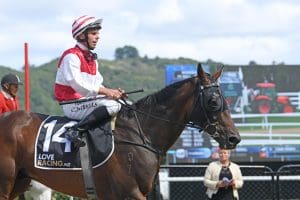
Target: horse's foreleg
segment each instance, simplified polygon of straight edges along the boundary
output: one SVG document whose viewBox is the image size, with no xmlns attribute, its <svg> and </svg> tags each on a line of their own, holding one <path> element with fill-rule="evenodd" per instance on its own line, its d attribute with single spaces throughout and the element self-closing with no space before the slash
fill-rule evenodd
<svg viewBox="0 0 300 200">
<path fill-rule="evenodd" d="M 10 198 L 13 199 L 18 196 L 18 195 L 23 193 L 29 188 L 31 180 L 30 178 L 23 178 L 21 179 L 16 179 L 15 182 L 13 189 L 10 195 Z"/>
<path fill-rule="evenodd" d="M 10 195 L 13 189 L 15 182 L 16 175 L 15 172 L 15 163 L 13 159 L 7 158 L 1 156 L 2 158 L 1 162 L 0 163 L 0 200 L 7 200 L 11 199 Z"/>
</svg>

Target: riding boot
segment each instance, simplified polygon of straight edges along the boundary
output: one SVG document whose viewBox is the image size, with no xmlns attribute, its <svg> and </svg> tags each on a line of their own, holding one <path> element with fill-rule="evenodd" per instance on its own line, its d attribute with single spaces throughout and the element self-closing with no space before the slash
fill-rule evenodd
<svg viewBox="0 0 300 200">
<path fill-rule="evenodd" d="M 83 119 L 80 121 L 75 125 L 71 127 L 66 130 L 65 135 L 66 138 L 74 143 L 75 147 L 83 147 L 85 144 L 85 142 L 81 140 L 82 134 L 82 133 L 86 132 L 90 129 L 95 128 L 96 125 L 100 122 L 106 119 L 106 120 L 110 118 L 110 116 L 105 106 L 100 106 L 94 110 L 88 115 Z"/>
</svg>

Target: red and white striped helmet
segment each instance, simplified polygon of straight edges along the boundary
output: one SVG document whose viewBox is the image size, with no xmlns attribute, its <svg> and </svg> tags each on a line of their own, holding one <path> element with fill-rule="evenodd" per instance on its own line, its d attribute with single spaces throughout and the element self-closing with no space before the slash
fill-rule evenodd
<svg viewBox="0 0 300 200">
<path fill-rule="evenodd" d="M 97 28 L 101 29 L 101 27 L 102 19 L 97 19 L 94 17 L 86 15 L 84 15 L 79 17 L 73 22 L 72 27 L 72 34 L 74 39 L 78 39 L 76 38 L 87 29 L 90 28 Z"/>
</svg>

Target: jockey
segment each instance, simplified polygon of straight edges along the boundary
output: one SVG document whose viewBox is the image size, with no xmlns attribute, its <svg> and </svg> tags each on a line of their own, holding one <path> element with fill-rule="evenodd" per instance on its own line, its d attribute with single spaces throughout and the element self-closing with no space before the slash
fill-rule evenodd
<svg viewBox="0 0 300 200">
<path fill-rule="evenodd" d="M 116 115 L 121 108 L 121 105 L 116 100 L 121 98 L 122 96 L 126 96 L 124 90 L 120 89 L 121 88 L 115 89 L 108 88 L 103 85 L 103 78 L 98 69 L 97 55 L 91 51 L 95 49 L 99 39 L 99 31 L 101 28 L 102 19 L 96 19 L 95 17 L 84 15 L 76 19 L 72 25 L 72 33 L 73 37 L 77 42 L 75 47 L 66 50 L 61 57 L 58 64 L 54 89 L 54 95 L 57 101 L 59 102 L 77 99 L 84 97 L 99 95 L 103 95 L 103 98 L 91 100 L 86 102 L 65 104 L 62 107 L 64 115 L 72 119 L 81 120 L 79 123 L 67 129 L 65 134 L 66 138 L 73 142 L 76 147 L 81 147 L 86 144 L 81 139 L 81 133 L 85 132 L 90 129 L 95 127 L 99 121 L 102 121 Z"/>
<path fill-rule="evenodd" d="M 6 112 L 12 111 L 19 110 L 19 101 L 17 95 L 19 85 L 23 85 L 22 84 L 18 76 L 14 74 L 8 74 L 4 76 L 3 76 L 1 80 L 1 86 L 2 90 L 0 92 L 0 115 L 1 115 Z"/>
</svg>

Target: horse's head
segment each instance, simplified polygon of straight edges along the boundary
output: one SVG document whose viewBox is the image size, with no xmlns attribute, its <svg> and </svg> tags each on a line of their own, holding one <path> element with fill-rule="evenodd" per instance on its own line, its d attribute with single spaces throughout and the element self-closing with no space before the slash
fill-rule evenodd
<svg viewBox="0 0 300 200">
<path fill-rule="evenodd" d="M 240 141 L 240 136 L 238 131 L 234 124 L 224 98 L 221 92 L 218 84 L 218 80 L 222 73 L 223 67 L 216 72 L 211 76 L 205 73 L 202 68 L 201 64 L 198 64 L 197 74 L 198 73 L 195 101 L 193 110 L 191 114 L 191 121 L 201 127 L 212 137 L 219 143 L 220 147 L 230 149 L 235 148 Z"/>
</svg>

